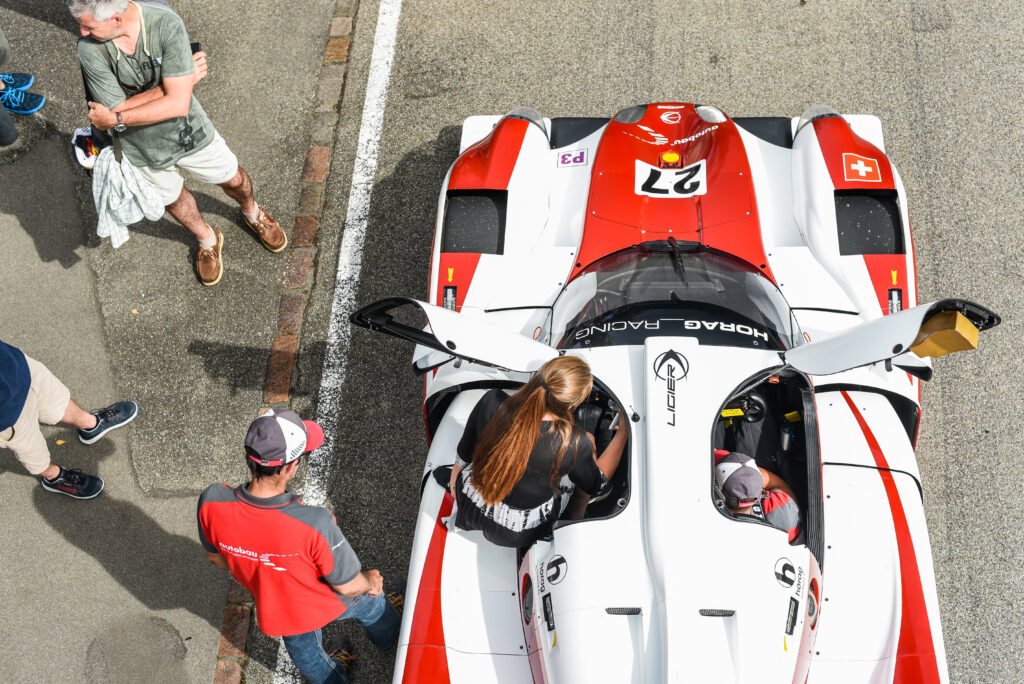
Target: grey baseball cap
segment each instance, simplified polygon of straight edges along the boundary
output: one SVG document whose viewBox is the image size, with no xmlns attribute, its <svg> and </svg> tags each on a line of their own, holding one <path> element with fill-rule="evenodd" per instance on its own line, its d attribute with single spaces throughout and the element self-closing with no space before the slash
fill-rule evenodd
<svg viewBox="0 0 1024 684">
<path fill-rule="evenodd" d="M 715 472 L 716 482 L 724 494 L 727 505 L 731 508 L 746 508 L 752 506 L 763 490 L 763 476 L 752 458 L 746 454 L 716 450 L 715 455 Z"/>
<path fill-rule="evenodd" d="M 245 446 L 247 458 L 266 467 L 273 467 L 287 464 L 297 459 L 304 453 L 312 451 L 324 443 L 324 434 L 322 428 L 313 421 L 304 420 L 290 410 L 276 410 L 271 409 L 250 424 L 245 440 Z"/>
</svg>

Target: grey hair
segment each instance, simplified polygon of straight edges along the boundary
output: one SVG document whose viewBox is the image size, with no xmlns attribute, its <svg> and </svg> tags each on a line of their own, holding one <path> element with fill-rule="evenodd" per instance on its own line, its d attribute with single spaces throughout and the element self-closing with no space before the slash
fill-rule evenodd
<svg viewBox="0 0 1024 684">
<path fill-rule="evenodd" d="M 96 21 L 107 21 L 115 14 L 122 13 L 128 10 L 128 0 L 68 0 L 68 7 L 72 15 L 77 19 L 86 14 L 91 14 Z"/>
</svg>

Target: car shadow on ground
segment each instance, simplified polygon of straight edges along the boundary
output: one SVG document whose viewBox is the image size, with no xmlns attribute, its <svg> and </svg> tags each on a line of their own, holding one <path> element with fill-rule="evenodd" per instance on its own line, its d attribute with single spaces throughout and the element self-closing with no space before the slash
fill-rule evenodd
<svg viewBox="0 0 1024 684">
<path fill-rule="evenodd" d="M 422 410 L 422 381 L 409 370 L 414 345 L 353 326 L 341 409 L 337 418 L 333 473 L 327 485 L 328 505 L 365 568 L 379 568 L 387 581 L 406 577 L 419 498 L 421 473 L 426 457 Z M 430 264 L 438 195 L 448 169 L 458 153 L 461 126 L 447 126 L 436 137 L 408 152 L 394 167 L 395 171 L 376 181 L 355 308 L 386 296 L 401 295 L 429 301 L 426 285 Z M 342 621 L 325 627 L 325 639 L 340 633 L 350 637 L 358 655 L 356 680 L 378 682 L 391 681 L 396 649 L 377 650 L 366 638 L 364 630 L 353 621 Z M 325 348 L 321 342 L 302 347 L 299 362 L 300 372 L 296 384 L 300 396 L 317 396 Z M 265 637 L 251 633 L 250 654 L 270 652 L 276 643 Z M 382 425 L 382 417 L 401 416 L 399 423 Z M 400 239 L 395 238 L 395 217 L 401 217 Z"/>
</svg>

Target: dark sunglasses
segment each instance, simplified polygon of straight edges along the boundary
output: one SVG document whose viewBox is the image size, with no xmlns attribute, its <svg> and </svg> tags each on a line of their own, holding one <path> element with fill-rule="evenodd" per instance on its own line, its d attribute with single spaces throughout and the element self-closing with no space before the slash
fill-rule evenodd
<svg viewBox="0 0 1024 684">
<path fill-rule="evenodd" d="M 158 83 L 157 71 L 153 63 L 153 58 L 146 62 L 138 62 L 140 70 L 145 74 L 145 70 L 148 65 L 150 72 L 149 79 L 141 86 L 130 85 L 123 82 L 119 73 L 119 67 L 121 59 L 114 60 L 114 74 L 117 81 L 121 88 L 132 95 L 136 95 L 154 88 Z M 126 55 L 125 60 L 129 59 Z"/>
</svg>

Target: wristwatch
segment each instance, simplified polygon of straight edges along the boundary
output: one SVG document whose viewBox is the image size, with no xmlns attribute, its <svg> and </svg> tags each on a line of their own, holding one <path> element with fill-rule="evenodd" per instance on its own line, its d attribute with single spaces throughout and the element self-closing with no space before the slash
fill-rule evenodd
<svg viewBox="0 0 1024 684">
<path fill-rule="evenodd" d="M 121 112 L 116 112 L 116 125 L 114 126 L 114 130 L 119 133 L 123 133 L 127 128 L 126 124 L 124 123 Z"/>
</svg>

